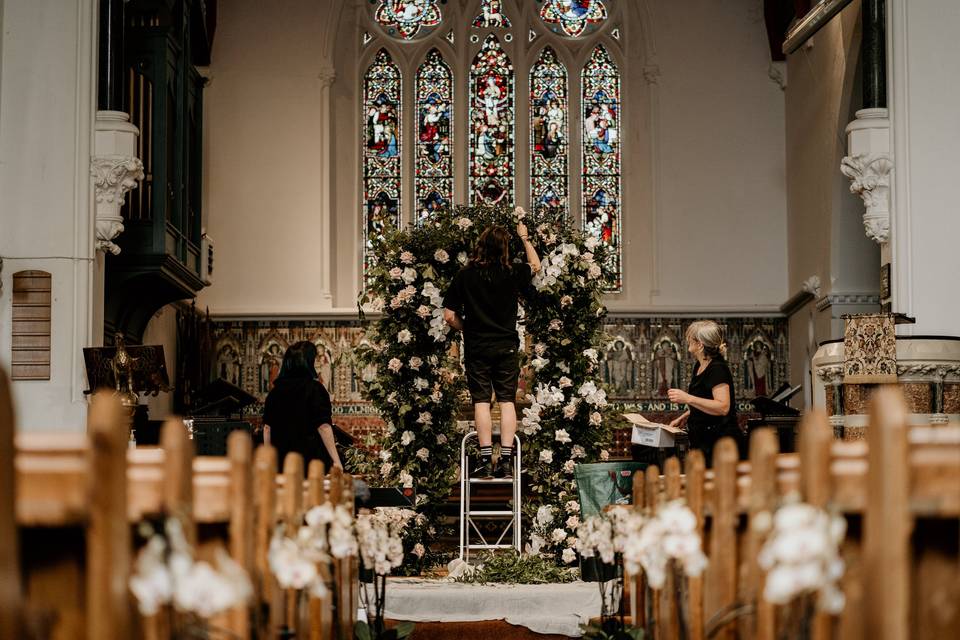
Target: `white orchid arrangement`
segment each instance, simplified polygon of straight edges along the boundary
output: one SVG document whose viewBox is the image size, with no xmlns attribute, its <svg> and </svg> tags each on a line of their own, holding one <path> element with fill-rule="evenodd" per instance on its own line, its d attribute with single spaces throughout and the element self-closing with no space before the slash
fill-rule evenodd
<svg viewBox="0 0 960 640">
<path fill-rule="evenodd" d="M 375 365 L 377 374 L 364 378 L 365 396 L 373 403 L 387 424 L 383 437 L 372 445 L 388 453 L 388 459 L 351 460 L 352 465 L 367 476 L 378 477 L 386 485 L 397 485 L 400 478 L 412 478 L 418 494 L 417 509 L 427 516 L 427 525 L 408 529 L 407 548 L 414 534 L 426 547 L 438 535 L 443 506 L 457 479 L 460 435 L 455 428 L 465 387 L 462 366 L 453 347 L 461 338 L 444 323 L 442 293 L 467 259 L 480 233 L 492 223 L 511 229 L 521 220 L 528 225 L 531 239 L 542 257 L 542 269 L 525 295 L 524 333 L 535 343 L 528 362 L 532 379 L 531 407 L 523 412 L 523 466 L 532 488 L 523 510 L 529 520 L 543 504 L 560 508 L 577 493 L 572 471 L 577 463 L 607 458 L 602 446 L 609 441 L 610 426 L 604 416 L 608 402 L 599 380 L 605 310 L 602 304 L 604 283 L 601 266 L 609 253 L 605 244 L 582 233 L 561 216 L 471 205 L 437 213 L 416 227 L 391 230 L 371 239 L 376 259 L 367 272 L 367 287 L 359 302 L 382 312 L 369 331 L 370 345 L 356 350 L 362 365 Z M 568 539 L 575 537 L 575 528 L 561 521 L 543 538 L 542 553 L 553 553 L 556 560 L 570 556 Z M 523 256 L 521 243 L 516 237 L 510 255 Z"/>
<path fill-rule="evenodd" d="M 613 508 L 584 520 L 577 530 L 576 550 L 584 557 L 597 557 L 606 564 L 613 563 L 619 553 L 622 557 L 624 566 L 628 573 L 636 575 L 644 572 L 651 587 L 659 589 L 664 584 L 670 561 L 676 561 L 688 577 L 699 576 L 706 567 L 707 559 L 703 552 L 701 538 L 697 530 L 696 516 L 680 499 L 661 506 L 653 517 L 647 517 L 632 508 Z"/>
<path fill-rule="evenodd" d="M 670 561 L 675 561 L 687 577 L 698 577 L 706 568 L 707 558 L 702 549 L 702 541 L 697 529 L 697 518 L 682 500 L 674 500 L 658 508 L 654 517 L 638 522 L 635 515 L 629 515 L 621 521 L 620 546 L 626 570 L 635 575 L 642 569 L 651 587 L 658 589 L 664 585 Z"/>
<path fill-rule="evenodd" d="M 358 515 L 356 523 L 356 532 L 360 555 L 366 568 L 371 569 L 377 576 L 385 576 L 401 565 L 404 559 L 404 535 L 409 522 L 420 520 L 421 525 L 426 518 L 412 509 L 390 508 L 377 508 L 373 513 Z"/>
<path fill-rule="evenodd" d="M 363 581 L 361 592 L 368 623 L 359 622 L 357 626 L 357 637 L 380 638 L 385 632 L 384 613 L 386 578 L 394 569 L 400 567 L 404 560 L 404 539 L 407 527 L 412 523 L 424 524 L 425 516 L 411 509 L 393 508 L 377 508 L 372 513 L 360 514 L 356 521 L 356 533 L 360 556 L 364 567 L 374 573 L 373 580 L 374 597 L 372 603 L 369 594 L 367 581 Z M 425 551 L 423 545 L 419 543 L 414 546 L 413 553 L 422 557 Z M 412 625 L 405 625 L 404 632 L 398 635 L 403 638 L 412 631 Z"/>
<path fill-rule="evenodd" d="M 302 523 L 293 531 L 288 531 L 286 526 L 282 523 L 275 528 L 268 552 L 269 566 L 279 585 L 285 589 L 305 590 L 315 597 L 324 597 L 327 593 L 331 574 L 329 566 L 332 559 L 351 557 L 357 555 L 357 543 L 354 531 L 354 523 L 351 509 L 345 505 L 333 505 L 329 502 L 311 508 L 304 514 Z"/>
<path fill-rule="evenodd" d="M 136 599 L 140 613 L 145 616 L 155 616 L 165 606 L 172 605 L 178 611 L 193 615 L 204 620 L 234 607 L 246 606 L 253 594 L 252 584 L 245 570 L 239 565 L 221 548 L 216 550 L 216 566 L 195 559 L 194 551 L 188 543 L 179 519 L 171 517 L 165 521 L 163 533 L 157 532 L 148 524 L 141 525 L 141 532 L 148 541 L 139 552 L 129 584 L 130 589 Z"/>
<path fill-rule="evenodd" d="M 846 533 L 846 522 L 844 518 L 793 498 L 777 510 L 771 518 L 769 513 L 760 514 L 754 520 L 754 525 L 762 534 L 769 530 L 769 535 L 758 557 L 758 564 L 767 572 L 763 595 L 768 602 L 783 605 L 803 596 L 815 596 L 818 609 L 831 614 L 839 614 L 845 606 L 845 597 L 838 584 L 844 572 L 844 563 L 840 555 L 840 546 Z"/>
</svg>

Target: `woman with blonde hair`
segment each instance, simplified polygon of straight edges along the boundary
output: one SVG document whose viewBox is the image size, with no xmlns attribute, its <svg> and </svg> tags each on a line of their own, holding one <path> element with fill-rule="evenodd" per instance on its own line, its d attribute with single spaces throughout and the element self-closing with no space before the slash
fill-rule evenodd
<svg viewBox="0 0 960 640">
<path fill-rule="evenodd" d="M 668 389 L 668 396 L 671 402 L 688 405 L 687 411 L 671 422 L 671 426 L 680 427 L 686 424 L 691 448 L 700 449 L 704 454 L 707 466 L 712 466 L 712 454 L 714 446 L 720 438 L 729 436 L 738 441 L 740 436 L 733 393 L 733 377 L 725 359 L 727 348 L 721 327 L 713 320 L 702 320 L 691 323 L 686 332 L 687 351 L 697 360 L 687 391 L 676 389 Z"/>
</svg>

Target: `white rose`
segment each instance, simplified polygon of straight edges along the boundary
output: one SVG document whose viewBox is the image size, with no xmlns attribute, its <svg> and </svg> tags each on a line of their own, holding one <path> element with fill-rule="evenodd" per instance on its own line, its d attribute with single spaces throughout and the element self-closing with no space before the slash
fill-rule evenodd
<svg viewBox="0 0 960 640">
<path fill-rule="evenodd" d="M 602 422 L 602 415 L 598 412 L 592 412 L 590 415 L 590 424 L 595 426 L 599 426 Z"/>
<path fill-rule="evenodd" d="M 514 212 L 518 220 L 522 220 L 526 215 L 526 212 L 524 208 L 520 206 L 516 206 Z"/>
<path fill-rule="evenodd" d="M 564 406 L 563 413 L 564 418 L 571 419 L 575 417 L 577 410 L 577 406 L 571 403 Z"/>
<path fill-rule="evenodd" d="M 444 264 L 449 261 L 449 255 L 446 251 L 442 249 L 438 249 L 434 254 L 434 258 L 438 263 Z"/>
<path fill-rule="evenodd" d="M 418 543 L 412 548 L 412 553 L 419 558 L 423 557 L 425 553 L 425 549 L 422 543 Z"/>
<path fill-rule="evenodd" d="M 605 449 L 600 450 L 600 459 L 604 461 L 608 460 L 610 456 L 609 452 Z"/>
<path fill-rule="evenodd" d="M 438 434 L 436 438 L 436 441 L 438 445 L 442 445 L 447 443 L 448 439 L 446 435 L 442 434 Z"/>
<path fill-rule="evenodd" d="M 388 368 L 395 373 L 399 372 L 403 365 L 401 360 L 397 358 L 391 358 L 388 364 Z"/>
<path fill-rule="evenodd" d="M 413 479 L 412 475 L 406 472 L 401 472 L 399 475 L 399 479 L 401 483 L 404 488 L 413 488 Z"/>
<path fill-rule="evenodd" d="M 580 506 L 578 501 L 574 500 L 570 500 L 565 504 L 565 508 L 568 513 L 580 513 Z"/>
<path fill-rule="evenodd" d="M 415 435 L 411 430 L 407 430 L 402 433 L 401 438 L 401 443 L 403 446 L 407 446 L 415 440 Z"/>
<path fill-rule="evenodd" d="M 468 218 L 464 217 L 460 217 L 456 223 L 458 227 L 462 230 L 466 230 L 473 225 L 472 221 Z"/>
<path fill-rule="evenodd" d="M 410 331 L 405 328 L 397 333 L 397 339 L 398 343 L 406 344 L 410 343 L 412 339 L 412 335 Z"/>
<path fill-rule="evenodd" d="M 429 412 L 421 412 L 418 417 L 417 422 L 421 424 L 428 425 L 432 424 L 432 414 Z"/>
<path fill-rule="evenodd" d="M 408 364 L 410 368 L 415 370 L 419 370 L 419 368 L 423 363 L 422 358 L 414 356 L 409 359 Z"/>
<path fill-rule="evenodd" d="M 566 531 L 560 528 L 555 528 L 551 533 L 550 538 L 555 544 L 559 544 L 565 541 L 567 536 Z"/>
<path fill-rule="evenodd" d="M 405 264 L 412 264 L 415 260 L 415 256 L 409 251 L 403 251 L 399 257 L 400 261 Z"/>
<path fill-rule="evenodd" d="M 416 270 L 410 267 L 403 268 L 402 278 L 405 283 L 409 285 L 413 283 L 417 279 L 418 275 Z"/>
<path fill-rule="evenodd" d="M 574 549 L 568 547 L 563 550 L 562 555 L 562 560 L 565 564 L 569 564 L 574 562 L 577 557 L 576 553 Z"/>
<path fill-rule="evenodd" d="M 419 377 L 415 377 L 413 384 L 415 391 L 421 391 L 429 387 L 429 383 L 424 379 Z"/>
<path fill-rule="evenodd" d="M 571 305 L 573 301 L 572 297 L 569 295 L 563 295 L 565 296 L 561 297 L 560 302 L 561 306 L 564 307 Z"/>
<path fill-rule="evenodd" d="M 390 277 L 395 280 L 398 280 L 402 278 L 403 270 L 399 267 L 393 267 L 389 272 Z"/>
<path fill-rule="evenodd" d="M 572 381 L 568 376 L 563 376 L 558 380 L 558 384 L 560 388 L 568 388 L 572 386 Z"/>
<path fill-rule="evenodd" d="M 552 450 L 546 449 L 540 451 L 539 457 L 539 461 L 549 464 L 553 462 L 553 454 Z"/>
<path fill-rule="evenodd" d="M 568 443 L 572 441 L 567 431 L 563 429 L 559 429 L 555 431 L 555 440 L 559 442 L 564 444 Z"/>
<path fill-rule="evenodd" d="M 589 276 L 594 279 L 598 278 L 602 275 L 602 271 L 599 265 L 594 263 L 589 267 L 588 272 Z"/>
<path fill-rule="evenodd" d="M 459 254 L 458 252 L 457 260 L 461 265 L 465 265 L 467 263 L 468 259 L 467 253 L 463 251 L 462 250 Z"/>
<path fill-rule="evenodd" d="M 393 463 L 386 462 L 381 465 L 380 470 L 380 475 L 387 476 L 393 468 Z"/>
<path fill-rule="evenodd" d="M 420 305 L 416 312 L 418 316 L 424 319 L 429 318 L 432 313 L 432 309 L 428 306 L 424 305 Z"/>
<path fill-rule="evenodd" d="M 567 528 L 572 530 L 577 528 L 580 523 L 579 517 L 576 515 L 572 515 L 567 518 L 566 523 Z"/>
<path fill-rule="evenodd" d="M 574 472 L 576 464 L 573 459 L 568 459 L 564 464 L 564 472 L 569 474 Z"/>
<path fill-rule="evenodd" d="M 427 461 L 429 457 L 430 453 L 428 449 L 424 447 L 420 449 L 416 452 L 416 456 L 422 460 Z"/>
</svg>

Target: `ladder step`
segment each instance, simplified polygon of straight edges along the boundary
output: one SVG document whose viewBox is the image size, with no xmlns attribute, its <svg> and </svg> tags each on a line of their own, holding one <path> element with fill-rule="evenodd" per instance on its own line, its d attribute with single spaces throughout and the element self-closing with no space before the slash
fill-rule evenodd
<svg viewBox="0 0 960 640">
<path fill-rule="evenodd" d="M 516 513 L 514 511 L 506 510 L 485 510 L 483 511 L 470 511 L 466 512 L 467 515 L 472 516 L 496 516 L 500 517 L 505 516 L 509 516 L 513 517 Z"/>
<path fill-rule="evenodd" d="M 498 549 L 515 548 L 515 546 L 511 544 L 501 544 L 497 545 L 467 545 L 463 548 L 468 549 Z"/>
</svg>

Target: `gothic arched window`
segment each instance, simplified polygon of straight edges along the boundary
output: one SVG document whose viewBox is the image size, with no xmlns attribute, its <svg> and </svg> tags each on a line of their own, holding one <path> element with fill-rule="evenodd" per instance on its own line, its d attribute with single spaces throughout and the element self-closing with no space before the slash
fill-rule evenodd
<svg viewBox="0 0 960 640">
<path fill-rule="evenodd" d="M 581 73 L 582 99 L 581 105 L 582 139 L 582 200 L 584 231 L 612 247 L 612 260 L 605 270 L 611 291 L 621 290 L 621 231 L 620 100 L 620 77 L 616 66 L 603 46 L 598 44 Z"/>
<path fill-rule="evenodd" d="M 513 67 L 495 35 L 489 34 L 474 59 L 470 73 L 470 203 L 493 205 L 512 202 L 514 193 L 514 80 Z"/>
<path fill-rule="evenodd" d="M 569 214 L 568 157 L 568 108 L 567 73 L 565 67 L 557 58 L 556 52 L 548 44 L 540 53 L 530 73 L 530 201 L 535 209 L 556 209 Z"/>
<path fill-rule="evenodd" d="M 442 0 L 371 0 L 358 37 L 362 52 L 376 53 L 368 67 L 362 68 L 363 150 L 362 192 L 364 265 L 369 248 L 368 238 L 393 224 L 418 224 L 434 211 L 460 203 L 521 205 L 537 211 L 556 209 L 613 249 L 614 258 L 606 268 L 610 291 L 622 290 L 621 228 L 624 209 L 621 182 L 621 73 L 626 71 L 620 36 L 626 10 L 618 0 L 468 0 L 456 3 Z M 400 114 L 405 75 L 409 114 Z M 414 141 L 402 149 L 401 139 Z"/>
<path fill-rule="evenodd" d="M 416 80 L 417 126 L 417 152 L 415 162 L 415 173 L 416 215 L 418 224 L 435 210 L 449 207 L 453 200 L 453 87 L 451 70 L 435 47 L 430 50 L 417 72 Z"/>
<path fill-rule="evenodd" d="M 401 220 L 402 194 L 401 163 L 401 124 L 402 87 L 400 71 L 386 50 L 381 48 L 365 73 L 363 97 L 363 166 L 364 272 L 368 261 L 371 247 L 369 237 L 382 233 L 390 226 L 398 226 Z"/>
</svg>

